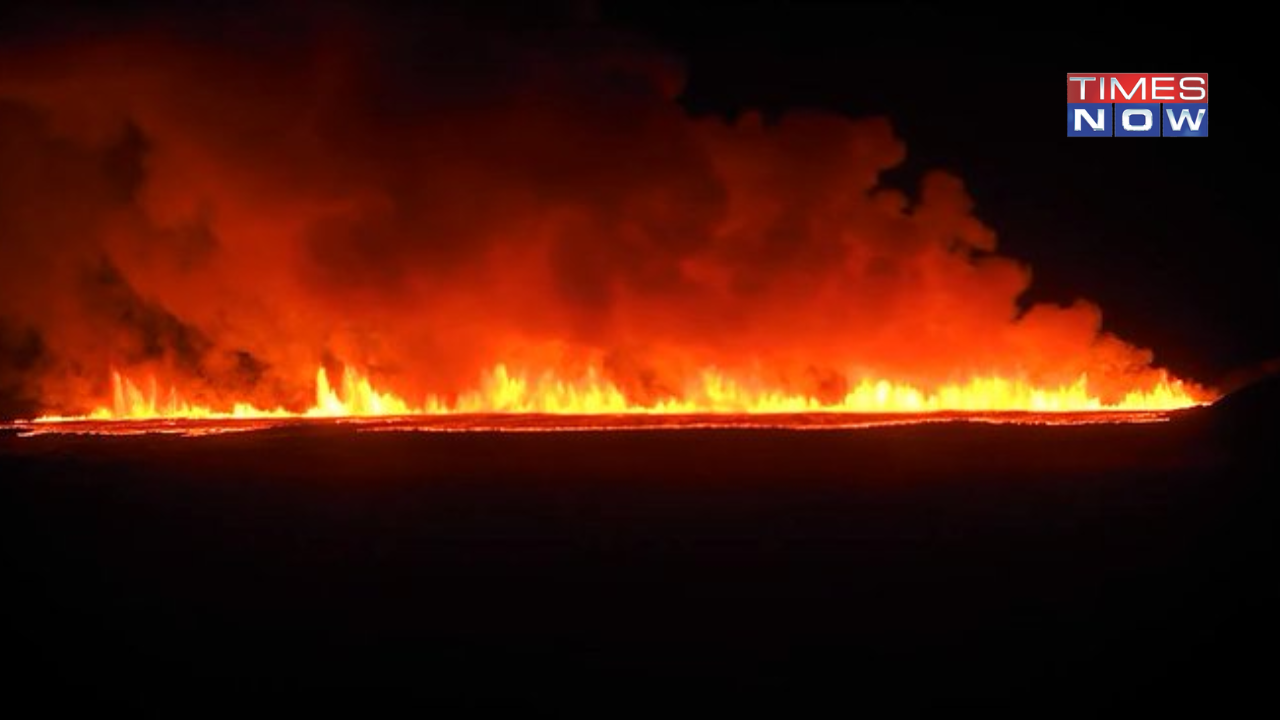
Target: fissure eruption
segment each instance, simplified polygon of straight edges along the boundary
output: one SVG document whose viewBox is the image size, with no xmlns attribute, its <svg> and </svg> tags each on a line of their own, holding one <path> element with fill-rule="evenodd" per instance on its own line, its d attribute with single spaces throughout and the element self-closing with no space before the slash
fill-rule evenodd
<svg viewBox="0 0 1280 720">
<path fill-rule="evenodd" d="M 1152 354 L 1103 331 L 1100 309 L 1089 303 L 1024 306 L 1029 268 L 996 252 L 995 233 L 973 214 L 970 196 L 953 174 L 927 172 L 914 190 L 889 187 L 880 176 L 903 161 L 907 150 L 887 120 L 798 111 L 772 121 L 750 111 L 731 119 L 691 116 L 679 102 L 685 79 L 679 62 L 633 39 L 590 24 L 531 32 L 444 15 L 429 26 L 400 27 L 347 12 L 264 28 L 217 17 L 195 29 L 157 24 L 107 36 L 31 43 L 0 55 L 0 397 L 5 415 L 39 420 L 371 416 L 461 413 L 559 413 L 563 414 L 1170 410 L 1212 401 L 1215 393 L 1154 366 Z"/>
</svg>

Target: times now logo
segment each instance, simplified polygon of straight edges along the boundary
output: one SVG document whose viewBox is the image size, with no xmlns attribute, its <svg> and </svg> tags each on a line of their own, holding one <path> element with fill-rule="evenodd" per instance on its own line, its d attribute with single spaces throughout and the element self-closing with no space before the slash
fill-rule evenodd
<svg viewBox="0 0 1280 720">
<path fill-rule="evenodd" d="M 1208 137 L 1207 73 L 1067 73 L 1068 137 Z"/>
</svg>

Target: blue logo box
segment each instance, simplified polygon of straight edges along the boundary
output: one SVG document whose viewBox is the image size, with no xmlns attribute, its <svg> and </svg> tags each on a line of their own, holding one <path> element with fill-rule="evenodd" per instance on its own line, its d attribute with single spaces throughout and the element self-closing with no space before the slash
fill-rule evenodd
<svg viewBox="0 0 1280 720">
<path fill-rule="evenodd" d="M 1067 123 L 1068 137 L 1113 137 L 1113 118 L 1112 103 L 1067 103 Z"/>
<path fill-rule="evenodd" d="M 1207 103 L 1067 103 L 1067 124 L 1068 137 L 1208 137 L 1208 112 Z"/>
</svg>

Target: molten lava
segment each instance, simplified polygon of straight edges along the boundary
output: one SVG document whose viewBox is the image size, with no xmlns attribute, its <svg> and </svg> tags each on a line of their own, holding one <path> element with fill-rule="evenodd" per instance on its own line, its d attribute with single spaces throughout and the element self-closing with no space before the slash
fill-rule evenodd
<svg viewBox="0 0 1280 720">
<path fill-rule="evenodd" d="M 162 391 L 154 376 L 140 383 L 118 372 L 112 374 L 112 402 L 81 416 L 43 416 L 35 421 L 106 420 L 390 417 L 496 413 L 572 415 L 668 414 L 905 413 L 964 412 L 1024 412 L 1049 413 L 1169 411 L 1204 404 L 1211 399 L 1202 389 L 1163 377 L 1152 389 L 1130 391 L 1119 402 L 1105 403 L 1090 393 L 1085 375 L 1068 387 L 1043 388 L 999 377 L 975 378 L 964 384 L 944 385 L 930 391 L 884 380 L 860 380 L 839 400 L 824 402 L 815 397 L 789 393 L 707 369 L 687 382 L 682 395 L 650 404 L 637 403 L 592 367 L 581 377 L 565 378 L 551 372 L 537 374 L 513 372 L 500 363 L 485 375 L 477 389 L 448 398 L 432 394 L 415 402 L 376 388 L 366 375 L 347 367 L 336 387 L 323 367 L 316 371 L 314 404 L 304 410 L 258 407 L 243 401 L 221 408 L 192 404 L 172 386 Z"/>
</svg>

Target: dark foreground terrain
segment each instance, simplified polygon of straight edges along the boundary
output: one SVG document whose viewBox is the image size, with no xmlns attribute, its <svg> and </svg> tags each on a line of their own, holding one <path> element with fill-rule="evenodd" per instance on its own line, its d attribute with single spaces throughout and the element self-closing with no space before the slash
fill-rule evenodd
<svg viewBox="0 0 1280 720">
<path fill-rule="evenodd" d="M 286 428 L 213 437 L 0 437 L 5 704 L 49 716 L 68 710 L 166 717 L 332 714 L 381 718 L 395 709 L 503 708 L 607 718 L 623 715 L 726 717 L 747 709 L 777 717 L 856 716 L 863 710 L 1007 709 L 1029 718 L 1180 709 L 1218 717 L 1269 695 L 1276 676 L 1276 608 L 1274 388 L 1161 424 L 1030 427 L 957 424 L 802 432 L 718 429 L 600 433 L 359 433 L 343 427 Z"/>
</svg>

